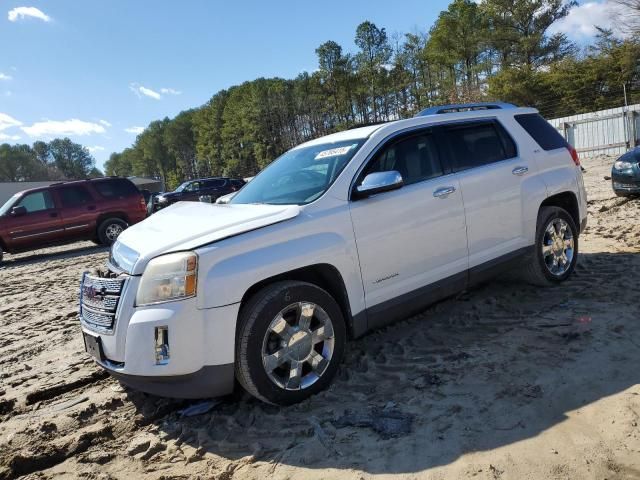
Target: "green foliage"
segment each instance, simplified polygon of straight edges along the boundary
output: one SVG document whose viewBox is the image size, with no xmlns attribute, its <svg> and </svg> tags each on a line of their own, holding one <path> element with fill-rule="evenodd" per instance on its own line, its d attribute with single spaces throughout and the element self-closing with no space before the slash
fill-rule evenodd
<svg viewBox="0 0 640 480">
<path fill-rule="evenodd" d="M 95 166 L 95 161 L 88 150 L 81 145 L 73 142 L 68 138 L 56 139 L 50 142 L 48 146 L 49 155 L 51 156 L 53 165 L 67 178 L 72 179 L 78 179 L 85 178 L 91 173 Z"/>
<path fill-rule="evenodd" d="M 102 176 L 102 172 L 95 167 L 95 161 L 87 149 L 81 145 L 73 142 L 67 138 L 54 140 L 49 143 L 38 141 L 31 146 L 27 145 L 14 145 L 4 144 L 0 145 L 0 181 L 10 182 L 23 181 L 50 181 L 79 179 Z"/>
<path fill-rule="evenodd" d="M 176 118 L 152 122 L 131 147 L 112 155 L 105 166 L 107 174 L 162 176 L 170 189 L 186 179 L 216 175 L 251 176 L 288 149 L 310 139 L 346 128 L 409 117 L 428 106 L 453 102 L 500 100 L 537 107 L 547 118 L 622 105 L 622 84 L 629 86 L 629 101 L 640 101 L 635 92 L 640 82 L 640 40 L 636 37 L 621 42 L 604 30 L 593 46 L 581 53 L 563 34 L 549 34 L 549 26 L 566 16 L 576 2 L 563 0 L 453 0 L 428 31 L 389 36 L 384 28 L 367 21 L 357 26 L 354 39 L 357 49 L 352 53 L 345 52 L 341 45 L 329 39 L 317 47 L 318 69 L 311 73 L 303 72 L 294 79 L 260 78 L 217 92 L 204 106 L 180 113 Z"/>
</svg>

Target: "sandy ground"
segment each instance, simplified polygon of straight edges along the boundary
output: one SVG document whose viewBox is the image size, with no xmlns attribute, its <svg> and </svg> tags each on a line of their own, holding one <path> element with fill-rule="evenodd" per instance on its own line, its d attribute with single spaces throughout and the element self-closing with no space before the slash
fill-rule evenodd
<svg viewBox="0 0 640 480">
<path fill-rule="evenodd" d="M 346 358 L 331 389 L 295 407 L 269 407 L 242 394 L 210 403 L 165 400 L 125 389 L 93 365 L 83 350 L 76 311 L 79 273 L 106 260 L 106 250 L 85 243 L 8 257 L 0 273 L 0 478 L 109 478 L 324 479 L 413 478 L 540 479 L 640 479 L 640 281 L 640 201 L 615 198 L 606 180 L 611 158 L 585 160 L 590 215 L 588 231 L 580 239 L 581 254 L 575 276 L 559 288 L 539 289 L 514 281 L 497 281 L 436 305 L 420 315 L 348 344 Z M 190 417 L 179 412 L 194 405 L 208 412 Z"/>
</svg>

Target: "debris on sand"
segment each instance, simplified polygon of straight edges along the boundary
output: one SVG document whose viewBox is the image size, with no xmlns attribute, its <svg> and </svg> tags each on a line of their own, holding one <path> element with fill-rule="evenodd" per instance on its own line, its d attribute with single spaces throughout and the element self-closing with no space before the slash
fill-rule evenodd
<svg viewBox="0 0 640 480">
<path fill-rule="evenodd" d="M 414 417 L 412 414 L 403 412 L 394 407 L 386 409 L 372 408 L 365 412 L 355 412 L 348 410 L 339 418 L 333 424 L 338 428 L 351 427 L 366 428 L 370 428 L 380 435 L 384 439 L 407 435 L 411 433 Z"/>
<path fill-rule="evenodd" d="M 203 401 L 189 406 L 177 412 L 182 417 L 190 417 L 205 414 L 212 410 L 212 409 L 221 402 L 218 401 Z"/>
</svg>

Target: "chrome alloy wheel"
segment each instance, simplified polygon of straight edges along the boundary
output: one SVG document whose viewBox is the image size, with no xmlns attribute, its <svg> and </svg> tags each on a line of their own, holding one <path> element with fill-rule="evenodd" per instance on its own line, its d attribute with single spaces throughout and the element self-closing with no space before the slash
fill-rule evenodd
<svg viewBox="0 0 640 480">
<path fill-rule="evenodd" d="M 574 238 L 570 227 L 566 221 L 561 218 L 554 218 L 548 225 L 545 231 L 542 242 L 542 252 L 544 263 L 551 274 L 555 276 L 560 276 L 567 272 L 571 266 L 574 254 Z"/>
<path fill-rule="evenodd" d="M 121 225 L 114 223 L 108 225 L 105 231 L 105 236 L 112 242 L 116 240 L 118 236 L 122 233 L 123 229 Z"/>
<path fill-rule="evenodd" d="M 333 325 L 328 315 L 320 306 L 310 302 L 298 302 L 288 306 L 278 313 L 269 326 L 263 342 L 262 353 L 263 366 L 270 380 L 280 387 L 286 390 L 302 390 L 314 384 L 323 374 L 329 365 L 333 355 L 335 342 Z"/>
</svg>

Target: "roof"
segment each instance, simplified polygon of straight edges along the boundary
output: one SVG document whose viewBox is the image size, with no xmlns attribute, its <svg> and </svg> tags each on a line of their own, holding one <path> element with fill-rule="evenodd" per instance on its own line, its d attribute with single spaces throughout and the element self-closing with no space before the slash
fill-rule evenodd
<svg viewBox="0 0 640 480">
<path fill-rule="evenodd" d="M 335 142 L 364 139 L 375 135 L 385 135 L 400 129 L 415 126 L 439 123 L 443 121 L 460 120 L 471 118 L 498 117 L 502 115 L 512 115 L 516 113 L 539 113 L 536 109 L 525 107 L 518 107 L 514 105 L 502 102 L 459 104 L 436 106 L 422 111 L 414 117 L 406 119 L 393 121 L 370 126 L 356 128 L 339 132 L 314 139 L 294 148 L 298 148 Z"/>
<path fill-rule="evenodd" d="M 73 185 L 78 184 L 82 184 L 88 182 L 104 181 L 112 179 L 127 179 L 124 177 L 110 176 L 108 177 L 104 177 L 90 178 L 77 180 L 45 182 L 41 185 L 28 188 L 15 192 L 17 193 L 24 194 L 54 187 Z M 23 182 L 8 182 L 19 184 Z M 27 183 L 33 183 L 31 182 L 24 182 Z"/>
<path fill-rule="evenodd" d="M 455 104 L 436 106 L 431 107 L 421 111 L 415 116 L 422 116 L 462 112 L 473 111 L 496 110 L 501 110 L 518 108 L 515 105 L 503 102 L 482 102 L 478 103 Z"/>
</svg>

